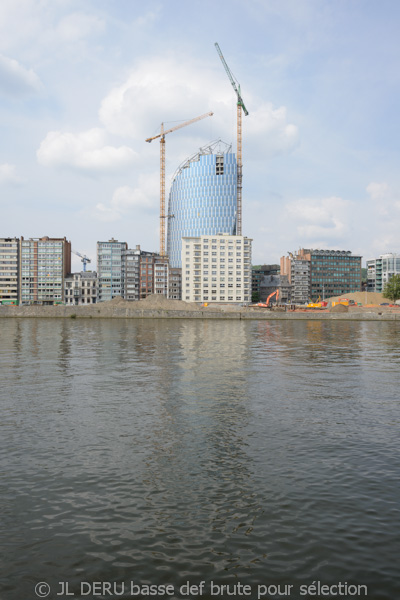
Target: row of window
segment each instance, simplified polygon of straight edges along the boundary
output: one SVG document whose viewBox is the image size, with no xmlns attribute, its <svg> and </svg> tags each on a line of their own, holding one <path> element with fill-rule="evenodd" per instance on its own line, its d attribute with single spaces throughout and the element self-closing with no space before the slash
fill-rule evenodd
<svg viewBox="0 0 400 600">
<path fill-rule="evenodd" d="M 233 301 L 235 297 L 231 296 L 226 297 L 224 296 L 220 296 L 219 298 L 216 296 L 211 296 L 211 302 L 212 301 L 217 301 L 222 302 L 227 300 L 228 301 Z M 203 298 L 199 295 L 195 295 L 194 298 L 195 302 L 208 301 L 210 300 L 210 297 L 207 295 L 203 295 Z M 249 296 L 245 296 L 242 298 L 241 296 L 235 298 L 236 302 L 247 302 L 251 301 Z M 186 300 L 190 300 L 190 296 L 186 296 Z"/>
</svg>

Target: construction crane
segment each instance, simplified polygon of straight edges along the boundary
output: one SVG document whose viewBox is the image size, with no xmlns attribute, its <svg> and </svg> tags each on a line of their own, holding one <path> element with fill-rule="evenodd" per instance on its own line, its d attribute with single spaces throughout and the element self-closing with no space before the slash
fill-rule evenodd
<svg viewBox="0 0 400 600">
<path fill-rule="evenodd" d="M 91 263 L 91 259 L 89 259 L 86 255 L 82 255 L 82 254 L 72 249 L 72 252 L 81 258 L 81 262 L 83 263 L 83 271 L 86 272 L 86 265 L 89 263 Z"/>
<path fill-rule="evenodd" d="M 229 68 L 217 42 L 215 46 L 234 90 L 237 96 L 237 218 L 236 235 L 242 235 L 242 109 L 246 116 L 249 114 L 244 104 L 241 94 L 240 84 L 233 75 Z"/>
<path fill-rule="evenodd" d="M 164 123 L 161 123 L 161 133 L 144 141 L 151 143 L 155 139 L 160 138 L 160 255 L 165 256 L 165 176 L 165 135 L 205 118 L 213 115 L 213 112 L 209 112 L 187 121 L 165 131 L 164 130 Z"/>
</svg>

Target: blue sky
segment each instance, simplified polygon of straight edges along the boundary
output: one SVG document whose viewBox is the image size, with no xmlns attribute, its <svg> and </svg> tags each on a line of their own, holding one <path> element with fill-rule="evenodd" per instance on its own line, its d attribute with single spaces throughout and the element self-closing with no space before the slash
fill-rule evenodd
<svg viewBox="0 0 400 600">
<path fill-rule="evenodd" d="M 166 136 L 166 190 L 178 165 L 200 147 L 217 138 L 236 145 L 236 115 L 235 96 L 213 44 L 218 42 L 231 70 L 240 82 L 249 115 L 243 119 L 243 234 L 253 238 L 253 263 L 273 263 L 288 252 L 303 247 L 349 249 L 367 259 L 389 251 L 400 252 L 399 110 L 400 70 L 400 4 L 395 0 L 332 0 L 263 0 L 200 2 L 113 0 L 2 0 L 0 7 L 0 236 L 67 236 L 74 249 L 95 259 L 96 241 L 115 238 L 151 251 L 159 249 L 159 143 L 145 144 L 145 139 L 158 133 L 162 121 L 170 127 L 211 110 L 214 116 Z M 76 271 L 82 267 L 76 256 L 72 264 Z"/>
</svg>

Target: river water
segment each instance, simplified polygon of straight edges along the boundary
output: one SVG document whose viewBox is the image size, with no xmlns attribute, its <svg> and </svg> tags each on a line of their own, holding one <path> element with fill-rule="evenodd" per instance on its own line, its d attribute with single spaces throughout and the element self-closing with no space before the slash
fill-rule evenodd
<svg viewBox="0 0 400 600">
<path fill-rule="evenodd" d="M 35 598 L 229 598 L 364 598 L 396 600 L 400 597 L 400 483 L 399 410 L 400 324 L 391 322 L 345 322 L 140 320 L 0 319 L 1 418 L 0 425 L 1 474 L 0 537 L 2 564 L 0 600 L 31 600 Z"/>
</svg>

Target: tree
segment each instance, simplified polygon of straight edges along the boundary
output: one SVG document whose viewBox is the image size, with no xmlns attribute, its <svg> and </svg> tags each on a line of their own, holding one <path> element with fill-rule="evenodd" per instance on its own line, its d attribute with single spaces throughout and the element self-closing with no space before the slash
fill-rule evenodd
<svg viewBox="0 0 400 600">
<path fill-rule="evenodd" d="M 384 297 L 396 302 L 396 300 L 400 299 L 400 275 L 393 275 L 390 280 L 386 283 L 384 287 L 383 292 Z"/>
</svg>

